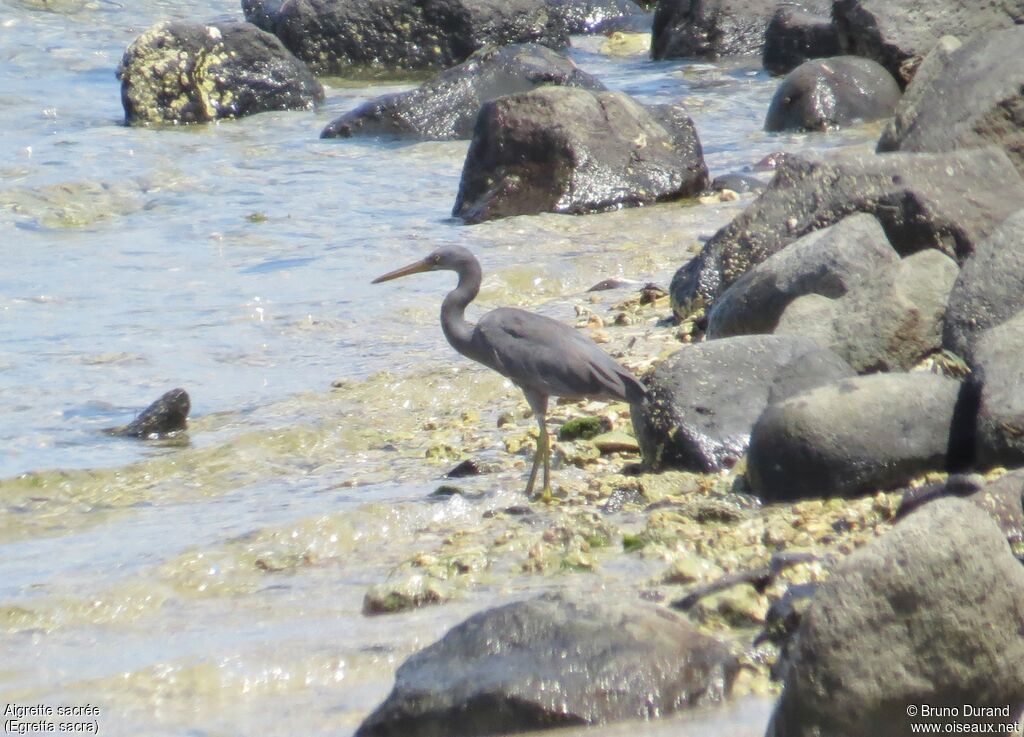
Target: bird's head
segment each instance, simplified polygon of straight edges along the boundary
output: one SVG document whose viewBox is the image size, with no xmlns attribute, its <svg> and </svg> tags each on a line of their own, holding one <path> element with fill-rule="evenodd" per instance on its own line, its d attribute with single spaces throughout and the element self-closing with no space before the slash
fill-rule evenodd
<svg viewBox="0 0 1024 737">
<path fill-rule="evenodd" d="M 459 246 L 445 246 L 435 250 L 424 258 L 399 269 L 387 273 L 374 279 L 372 283 L 376 284 L 409 275 L 429 271 L 443 270 L 462 271 L 464 266 L 477 261 L 468 250 Z"/>
</svg>

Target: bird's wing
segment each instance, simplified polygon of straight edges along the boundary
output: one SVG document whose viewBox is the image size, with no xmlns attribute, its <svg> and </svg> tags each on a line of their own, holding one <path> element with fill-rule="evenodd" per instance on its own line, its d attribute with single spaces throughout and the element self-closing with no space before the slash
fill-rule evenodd
<svg viewBox="0 0 1024 737">
<path fill-rule="evenodd" d="M 482 361 L 521 386 L 549 395 L 571 397 L 602 397 L 638 401 L 646 394 L 643 386 L 627 371 L 582 333 L 562 323 L 540 315 L 512 308 L 499 308 L 485 315 L 476 326 L 473 339 Z"/>
</svg>

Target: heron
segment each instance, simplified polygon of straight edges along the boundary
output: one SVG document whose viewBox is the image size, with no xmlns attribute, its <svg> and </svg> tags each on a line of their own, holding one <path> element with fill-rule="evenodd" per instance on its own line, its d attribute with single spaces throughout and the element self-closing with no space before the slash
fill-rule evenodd
<svg viewBox="0 0 1024 737">
<path fill-rule="evenodd" d="M 498 372 L 520 388 L 533 411 L 539 427 L 539 438 L 526 488 L 526 496 L 532 497 L 539 466 L 543 468 L 543 488 L 539 498 L 548 503 L 552 500 L 550 481 L 550 447 L 546 417 L 549 397 L 612 399 L 626 401 L 633 405 L 643 403 L 648 391 L 640 381 L 580 332 L 556 320 L 516 308 L 497 308 L 487 313 L 474 325 L 465 319 L 465 309 L 478 295 L 483 273 L 478 261 L 468 249 L 452 245 L 439 248 L 420 260 L 373 279 L 374 284 L 424 272 L 444 270 L 457 272 L 458 284 L 442 301 L 440 317 L 443 332 L 450 345 L 461 354 Z"/>
</svg>

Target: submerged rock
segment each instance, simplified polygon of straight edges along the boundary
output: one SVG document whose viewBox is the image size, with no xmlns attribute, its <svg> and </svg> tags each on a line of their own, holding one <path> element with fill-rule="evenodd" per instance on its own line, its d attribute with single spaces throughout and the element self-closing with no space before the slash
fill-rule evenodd
<svg viewBox="0 0 1024 737">
<path fill-rule="evenodd" d="M 786 74 L 809 59 L 836 56 L 841 53 L 837 31 L 827 11 L 811 12 L 792 5 L 784 4 L 777 8 L 766 29 L 762 61 L 764 68 L 773 74 Z"/>
<path fill-rule="evenodd" d="M 322 138 L 347 137 L 355 135 L 401 135 L 434 140 L 470 138 L 482 104 L 506 95 L 527 91 L 545 85 L 578 87 L 593 90 L 605 90 L 604 85 L 593 76 L 582 71 L 564 55 L 538 44 L 524 44 L 504 47 L 488 47 L 477 52 L 464 63 L 442 72 L 414 90 L 382 96 L 369 101 L 331 122 L 321 133 Z"/>
<path fill-rule="evenodd" d="M 1024 175 L 1024 111 L 1024 27 L 1017 27 L 987 33 L 967 41 L 960 48 L 944 53 L 924 79 L 916 78 L 907 90 L 912 94 L 897 108 L 895 116 L 878 142 L 878 151 L 923 151 L 934 152 L 997 144 L 1003 149 Z"/>
<path fill-rule="evenodd" d="M 985 0 L 902 0 L 896 3 L 889 0 L 834 0 L 833 17 L 844 52 L 872 59 L 884 66 L 905 88 L 921 60 L 943 36 L 951 34 L 965 38 L 973 35 L 1010 27 L 1024 20 L 1024 4 L 1016 0 L 1005 3 L 992 3 Z"/>
<path fill-rule="evenodd" d="M 738 173 L 728 173 L 714 178 L 709 188 L 711 191 L 718 192 L 729 190 L 739 193 L 757 192 L 765 189 L 767 185 L 761 180 L 755 177 Z"/>
<path fill-rule="evenodd" d="M 1003 535 L 985 512 L 962 500 L 942 499 L 915 512 L 889 532 L 848 557 L 816 593 L 801 621 L 783 691 L 766 735 L 770 737 L 804 737 L 808 735 L 902 737 L 912 733 L 910 725 L 955 723 L 968 732 L 983 732 L 987 724 L 1013 724 L 1024 705 L 1024 639 L 1019 632 L 1024 611 L 1024 569 L 1011 554 Z M 924 704 L 938 710 L 955 708 L 960 716 L 929 717 L 916 711 Z M 964 704 L 998 711 L 964 717 Z"/>
<path fill-rule="evenodd" d="M 857 211 L 873 214 L 882 225 L 892 246 L 903 255 L 933 247 L 962 262 L 990 233 L 1024 201 L 1024 182 L 1002 150 L 988 148 L 959 151 L 947 154 L 874 154 L 847 153 L 819 160 L 790 155 L 781 163 L 769 188 L 743 212 L 706 242 L 700 254 L 678 270 L 669 289 L 677 312 L 695 303 L 708 303 L 749 270 L 796 239 L 830 225 Z"/>
<path fill-rule="evenodd" d="M 707 171 L 697 133 L 686 112 L 676 106 L 650 111 L 623 93 L 591 91 L 565 87 L 543 87 L 533 91 L 504 97 L 485 104 L 480 112 L 464 166 L 453 215 L 472 223 L 515 215 L 551 212 L 570 214 L 596 212 L 690 196 L 700 191 L 707 185 Z"/>
<path fill-rule="evenodd" d="M 892 268 L 899 263 L 898 255 L 889 243 L 877 219 L 867 214 L 855 214 L 841 220 L 836 224 L 808 234 L 785 247 L 743 275 L 718 298 L 708 314 L 707 338 L 711 339 L 743 334 L 772 333 L 786 308 L 799 297 L 814 294 L 833 299 L 841 298 L 853 289 L 869 283 L 883 270 Z"/>
<path fill-rule="evenodd" d="M 744 336 L 707 342 L 684 347 L 660 364 L 645 381 L 649 391 L 649 401 L 633 409 L 632 418 L 645 463 L 655 469 L 674 467 L 701 472 L 712 472 L 733 466 L 746 452 L 752 427 L 768 404 L 809 388 L 851 375 L 853 371 L 838 357 L 806 338 L 773 336 Z"/>
<path fill-rule="evenodd" d="M 972 363 L 975 342 L 984 331 L 1003 323 L 1024 308 L 1024 208 L 1008 218 L 985 239 L 978 246 L 961 270 L 950 294 L 946 313 L 943 345 Z"/>
<path fill-rule="evenodd" d="M 556 48 L 564 47 L 569 41 L 565 15 L 553 13 L 545 0 L 444 0 L 428 3 L 407 0 L 286 0 L 275 19 L 275 31 L 287 47 L 320 74 L 339 74 L 352 67 L 424 69 L 449 67 L 464 61 L 476 50 L 488 45 L 536 42 Z"/>
<path fill-rule="evenodd" d="M 304 64 L 289 53 L 277 38 L 249 23 L 221 22 L 214 24 L 173 22 L 160 24 L 146 31 L 128 47 L 118 68 L 125 119 L 128 124 L 164 123 L 199 123 L 275 110 L 310 108 L 323 99 L 323 88 Z"/>
<path fill-rule="evenodd" d="M 453 628 L 441 640 L 410 657 L 398 670 L 394 690 L 357 730 L 356 737 L 454 737 L 503 734 L 562 726 L 590 724 L 663 716 L 686 708 L 719 702 L 729 693 L 738 665 L 725 646 L 698 631 L 684 619 L 668 611 L 640 604 L 600 603 L 547 595 L 480 612 Z"/>
<path fill-rule="evenodd" d="M 822 131 L 848 126 L 855 122 L 872 121 L 892 115 L 902 94 L 894 79 L 882 66 L 868 59 L 849 56 L 837 56 L 806 61 L 787 75 L 780 85 L 770 104 L 764 126 L 765 131 L 802 130 Z"/>
<path fill-rule="evenodd" d="M 132 422 L 124 426 L 106 429 L 105 432 L 111 435 L 147 439 L 159 439 L 187 430 L 187 418 L 191 408 L 190 397 L 184 389 L 177 388 L 167 392 L 150 405 Z"/>
<path fill-rule="evenodd" d="M 938 375 L 917 372 L 907 374 L 893 373 L 856 377 L 821 386 L 769 406 L 752 429 L 746 477 L 753 491 L 765 502 L 791 501 L 811 497 L 855 496 L 887 488 L 895 488 L 928 471 L 945 470 L 961 383 Z"/>
<path fill-rule="evenodd" d="M 449 587 L 444 583 L 424 574 L 411 574 L 404 577 L 371 586 L 364 596 L 362 613 L 367 616 L 397 613 L 430 605 L 442 603 L 452 598 L 452 593 Z"/>
</svg>

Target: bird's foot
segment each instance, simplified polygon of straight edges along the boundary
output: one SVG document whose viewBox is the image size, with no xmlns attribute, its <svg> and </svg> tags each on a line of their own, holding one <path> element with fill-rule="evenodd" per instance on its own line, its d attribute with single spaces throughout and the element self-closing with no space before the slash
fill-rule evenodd
<svg viewBox="0 0 1024 737">
<path fill-rule="evenodd" d="M 550 486 L 545 486 L 540 494 L 531 497 L 531 501 L 536 501 L 548 505 L 555 505 L 560 503 L 560 500 L 554 497 Z"/>
</svg>

